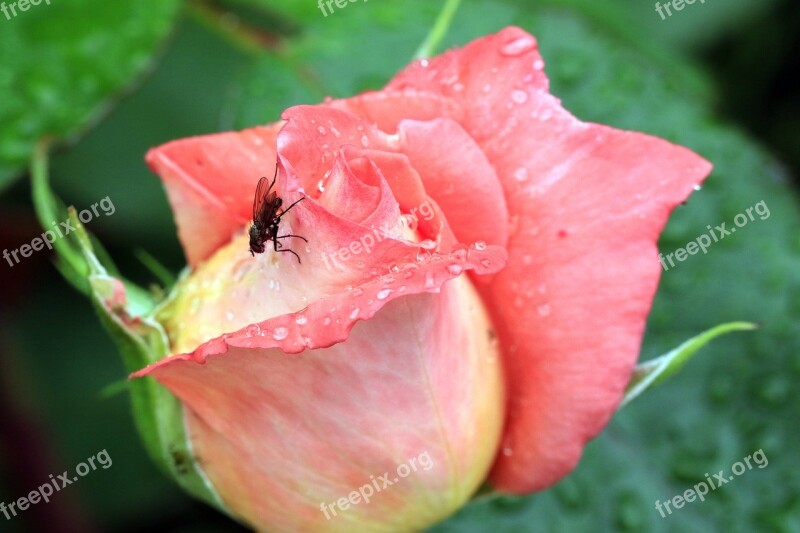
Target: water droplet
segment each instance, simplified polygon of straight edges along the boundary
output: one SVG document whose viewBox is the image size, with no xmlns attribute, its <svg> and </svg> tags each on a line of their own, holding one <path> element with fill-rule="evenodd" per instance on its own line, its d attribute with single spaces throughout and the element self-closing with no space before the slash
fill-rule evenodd
<svg viewBox="0 0 800 533">
<path fill-rule="evenodd" d="M 330 129 L 334 136 L 338 138 L 341 136 L 341 132 L 333 126 L 330 126 Z"/>
<path fill-rule="evenodd" d="M 550 315 L 551 311 L 550 305 L 548 304 L 543 304 L 538 306 L 537 310 L 539 315 L 543 317 Z"/>
<path fill-rule="evenodd" d="M 452 264 L 447 267 L 448 272 L 452 275 L 456 276 L 460 274 L 464 269 L 465 268 L 461 265 L 456 263 L 457 264 Z"/>
<path fill-rule="evenodd" d="M 394 291 L 390 289 L 383 289 L 376 294 L 377 299 L 380 300 L 384 300 Z"/>
<path fill-rule="evenodd" d="M 349 316 L 350 319 L 353 320 L 357 318 L 359 314 L 360 310 L 360 308 L 356 307 L 351 312 Z"/>
<path fill-rule="evenodd" d="M 429 289 L 434 287 L 435 285 L 435 279 L 432 273 L 428 272 L 430 273 L 426 273 L 424 285 L 425 288 Z"/>
<path fill-rule="evenodd" d="M 435 241 L 428 239 L 426 239 L 419 242 L 419 246 L 422 248 L 426 250 L 431 250 L 435 249 L 437 245 Z"/>
<path fill-rule="evenodd" d="M 234 313 L 231 311 L 227 311 L 225 315 L 226 319 L 229 321 L 233 321 L 235 317 Z"/>
<path fill-rule="evenodd" d="M 548 109 L 544 109 L 541 114 L 541 121 L 545 122 L 549 120 L 553 115 L 553 114 L 552 110 Z"/>
<path fill-rule="evenodd" d="M 466 260 L 469 254 L 469 247 L 460 243 L 456 245 L 454 251 L 450 255 L 455 261 L 462 262 Z"/>
<path fill-rule="evenodd" d="M 250 324 L 246 329 L 246 333 L 251 336 L 256 335 L 260 332 L 260 326 L 257 324 Z"/>
<path fill-rule="evenodd" d="M 295 320 L 297 324 L 302 325 L 306 324 L 308 320 L 306 316 L 302 314 L 300 314 L 296 316 Z"/>
<path fill-rule="evenodd" d="M 541 59 L 536 59 L 533 63 L 533 68 L 536 70 L 541 70 L 543 69 L 545 65 L 543 60 Z"/>
<path fill-rule="evenodd" d="M 536 47 L 537 43 L 536 39 L 529 35 L 524 35 L 506 43 L 500 48 L 500 52 L 504 55 L 509 56 L 518 56 L 527 52 Z"/>
<path fill-rule="evenodd" d="M 483 92 L 485 93 L 489 93 L 491 90 L 491 85 L 489 84 L 485 84 L 482 89 Z"/>
<path fill-rule="evenodd" d="M 481 251 L 486 249 L 486 243 L 483 241 L 477 241 L 471 246 L 476 250 Z"/>
<path fill-rule="evenodd" d="M 459 92 L 463 91 L 464 87 L 464 84 L 460 82 L 458 82 L 453 85 L 453 90 L 457 92 Z"/>
<path fill-rule="evenodd" d="M 365 147 L 365 148 L 369 146 L 369 140 L 367 136 L 365 135 L 363 135 L 360 140 L 363 147 Z"/>
<path fill-rule="evenodd" d="M 289 332 L 288 328 L 284 327 L 277 327 L 274 331 L 272 337 L 276 340 L 278 341 L 283 340 L 287 338 L 289 334 Z"/>
<path fill-rule="evenodd" d="M 326 133 L 326 131 L 324 127 L 323 126 L 319 126 L 317 129 L 318 131 L 321 135 L 325 135 Z"/>
<path fill-rule="evenodd" d="M 232 277 L 235 282 L 240 282 L 251 269 L 254 263 L 250 261 L 243 262 L 235 271 Z"/>
<path fill-rule="evenodd" d="M 694 185 L 693 188 L 696 191 L 700 191 L 702 188 L 702 186 L 698 185 Z"/>
<path fill-rule="evenodd" d="M 428 59 L 423 59 L 425 58 L 421 59 L 419 64 L 424 68 L 426 68 L 428 67 L 430 63 Z"/>
<path fill-rule="evenodd" d="M 527 92 L 520 90 L 514 90 L 511 94 L 511 98 L 514 102 L 518 104 L 522 104 L 526 102 L 528 98 Z"/>
<path fill-rule="evenodd" d="M 320 192 L 324 192 L 325 190 L 325 188 L 324 179 L 320 179 L 317 184 L 317 188 L 319 191 Z"/>
<path fill-rule="evenodd" d="M 357 287 L 353 290 L 353 294 L 356 296 L 360 296 L 362 293 L 363 295 L 363 289 L 359 287 Z"/>
<path fill-rule="evenodd" d="M 522 182 L 527 180 L 528 178 L 528 172 L 526 168 L 524 167 L 518 167 L 514 172 L 514 177 L 517 181 Z"/>
<path fill-rule="evenodd" d="M 332 320 L 330 316 L 326 316 L 323 320 L 323 325 L 328 326 L 331 324 Z"/>
<path fill-rule="evenodd" d="M 398 288 L 398 292 L 402 292 L 406 290 L 408 288 L 404 285 L 402 285 Z"/>
<path fill-rule="evenodd" d="M 485 268 L 489 268 L 491 264 L 491 261 L 487 259 L 483 259 L 482 261 L 481 259 L 481 265 Z"/>
</svg>

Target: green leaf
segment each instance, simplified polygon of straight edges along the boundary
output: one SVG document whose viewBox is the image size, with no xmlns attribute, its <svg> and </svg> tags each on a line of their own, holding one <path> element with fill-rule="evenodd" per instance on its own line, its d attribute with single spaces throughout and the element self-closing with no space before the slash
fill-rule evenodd
<svg viewBox="0 0 800 533">
<path fill-rule="evenodd" d="M 738 322 L 720 325 L 690 339 L 668 353 L 640 364 L 635 369 L 619 408 L 620 409 L 647 389 L 661 383 L 679 371 L 701 348 L 717 337 L 731 332 L 756 329 L 757 325 L 744 322 Z"/>
<path fill-rule="evenodd" d="M 0 191 L 19 174 L 30 158 L 37 140 L 44 136 L 72 141 L 107 112 L 120 92 L 151 65 L 153 54 L 175 23 L 180 7 L 179 0 L 142 0 L 135 2 L 109 2 L 101 0 L 76 0 L 64 2 L 55 1 L 41 3 L 13 16 L 0 16 L 0 125 Z"/>
</svg>

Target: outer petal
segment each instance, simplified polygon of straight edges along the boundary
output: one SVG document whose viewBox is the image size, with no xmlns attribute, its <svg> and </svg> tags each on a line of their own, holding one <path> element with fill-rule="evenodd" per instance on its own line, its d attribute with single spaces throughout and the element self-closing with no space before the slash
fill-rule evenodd
<svg viewBox="0 0 800 533">
<path fill-rule="evenodd" d="M 240 133 L 225 133 L 189 138 L 171 142 L 149 151 L 146 158 L 148 164 L 163 180 L 178 228 L 179 237 L 190 266 L 194 266 L 209 256 L 252 218 L 253 193 L 257 182 L 261 176 L 273 177 L 276 163 L 276 139 L 281 123 L 269 126 L 253 128 Z"/>
<path fill-rule="evenodd" d="M 178 358 L 152 369 L 151 374 L 187 404 L 188 427 L 193 437 L 195 455 L 227 507 L 261 531 L 418 531 L 459 509 L 485 478 L 499 442 L 504 406 L 501 371 L 490 323 L 468 279 L 463 276 L 443 288 L 440 296 L 423 295 L 408 297 L 385 306 L 372 320 L 358 323 L 345 343 L 292 356 L 278 349 L 233 347 L 223 356 L 209 357 L 203 366 Z M 379 482 L 372 499 L 344 510 L 336 502 L 386 473 L 391 487 Z M 397 467 L 417 457 L 416 469 L 403 478 Z M 320 506 L 328 504 L 328 520 Z M 430 461 L 419 459 L 424 453 Z"/>
<path fill-rule="evenodd" d="M 580 122 L 562 109 L 557 99 L 546 93 L 547 83 L 535 38 L 513 26 L 428 62 L 415 63 L 390 83 L 389 89 L 436 92 L 455 101 L 464 127 L 479 143 L 494 166 L 505 191 L 511 218 L 508 267 L 481 290 L 498 327 L 508 374 L 510 405 L 503 447 L 491 479 L 500 490 L 523 492 L 547 487 L 571 470 L 579 459 L 584 443 L 600 431 L 616 408 L 639 351 L 646 320 L 660 275 L 656 242 L 670 212 L 710 172 L 710 165 L 693 153 L 656 138 Z"/>
</svg>

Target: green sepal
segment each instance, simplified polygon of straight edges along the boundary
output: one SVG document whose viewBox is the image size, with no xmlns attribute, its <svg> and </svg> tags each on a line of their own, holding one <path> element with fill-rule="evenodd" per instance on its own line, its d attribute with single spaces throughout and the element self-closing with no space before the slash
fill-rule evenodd
<svg viewBox="0 0 800 533">
<path fill-rule="evenodd" d="M 733 322 L 716 326 L 690 339 L 668 353 L 640 364 L 636 366 L 631 379 L 626 387 L 625 394 L 618 409 L 620 409 L 647 389 L 664 381 L 676 373 L 704 346 L 717 337 L 735 331 L 753 330 L 757 328 L 756 324 L 745 322 Z"/>
<path fill-rule="evenodd" d="M 32 169 L 35 207 L 42 223 L 65 211 L 75 230 L 55 243 L 58 268 L 73 285 L 91 300 L 102 324 L 110 334 L 122 357 L 126 371 L 132 373 L 170 354 L 168 337 L 162 325 L 153 318 L 160 303 L 151 293 L 115 275 L 116 269 L 108 264 L 108 256 L 104 253 L 98 254 L 91 238 L 79 220 L 75 208 L 59 209 L 60 203 L 52 193 L 47 182 L 47 161 L 46 144 L 41 143 L 37 149 Z M 227 511 L 194 457 L 186 431 L 183 404 L 167 389 L 151 377 L 131 379 L 127 388 L 130 392 L 135 423 L 148 452 L 159 467 L 189 493 L 222 511 Z"/>
</svg>

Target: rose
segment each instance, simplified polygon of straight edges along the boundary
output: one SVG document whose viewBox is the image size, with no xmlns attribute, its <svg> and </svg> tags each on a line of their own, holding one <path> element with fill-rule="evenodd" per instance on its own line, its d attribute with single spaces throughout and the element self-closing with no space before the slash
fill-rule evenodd
<svg viewBox="0 0 800 533">
<path fill-rule="evenodd" d="M 671 210 L 709 173 L 710 165 L 688 150 L 646 135 L 580 122 L 550 96 L 535 38 L 512 26 L 438 58 L 412 63 L 381 91 L 284 111 L 281 124 L 172 142 L 148 153 L 148 163 L 163 178 L 192 271 L 159 314 L 176 354 L 135 374 L 153 376 L 185 403 L 187 427 L 197 460 L 229 510 L 255 527 L 272 530 L 419 530 L 455 512 L 486 477 L 497 490 L 522 493 L 550 486 L 575 466 L 585 443 L 603 428 L 618 404 L 635 360 L 660 272 L 655 243 Z M 255 181 L 273 170 L 277 158 L 279 195 L 288 203 L 306 197 L 281 219 L 279 235 L 302 235 L 279 240 L 303 259 L 272 251 L 251 258 L 246 235 Z M 434 466 L 393 483 L 367 503 L 351 496 L 361 487 L 424 452 Z M 350 247 L 378 226 L 385 237 L 359 255 Z M 417 217 L 416 231 L 401 222 L 422 203 L 433 207 L 431 220 Z M 335 501 L 340 513 L 328 517 L 324 505 Z M 327 264 L 323 254 L 341 259 Z"/>
</svg>

